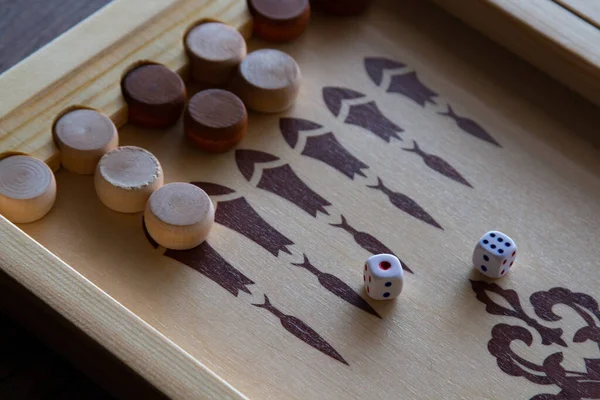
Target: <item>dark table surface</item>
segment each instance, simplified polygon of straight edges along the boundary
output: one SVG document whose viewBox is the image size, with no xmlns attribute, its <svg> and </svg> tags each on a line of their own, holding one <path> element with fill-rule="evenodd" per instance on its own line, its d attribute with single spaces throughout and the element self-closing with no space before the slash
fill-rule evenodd
<svg viewBox="0 0 600 400">
<path fill-rule="evenodd" d="M 110 395 L 90 379 L 49 348 L 0 310 L 0 400 L 55 399 L 67 400 L 72 399 L 113 399 Z M 111 0 L 0 0 L 0 73 L 4 72 L 109 2 Z M 5 94 L 0 93 L 0 98 Z"/>
<path fill-rule="evenodd" d="M 59 400 L 81 399 L 107 400 L 114 399 L 90 379 L 76 369 L 63 358 L 45 346 L 30 333 L 3 314 L 0 314 L 0 398 L 4 400 L 53 399 Z"/>
</svg>

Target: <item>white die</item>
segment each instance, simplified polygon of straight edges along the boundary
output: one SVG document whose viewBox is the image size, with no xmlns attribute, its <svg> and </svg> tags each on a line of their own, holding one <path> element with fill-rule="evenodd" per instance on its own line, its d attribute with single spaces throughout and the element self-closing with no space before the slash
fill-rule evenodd
<svg viewBox="0 0 600 400">
<path fill-rule="evenodd" d="M 365 289 L 368 295 L 375 300 L 386 300 L 396 298 L 401 292 L 403 287 L 404 275 L 402 265 L 398 258 L 393 255 L 387 254 L 378 254 L 370 257 L 365 263 L 363 277 Z"/>
<path fill-rule="evenodd" d="M 490 231 L 483 236 L 476 245 L 473 255 L 473 264 L 475 269 L 487 276 L 493 278 L 499 278 L 508 274 L 515 261 L 517 250 L 517 245 L 510 237 L 498 231 Z"/>
</svg>

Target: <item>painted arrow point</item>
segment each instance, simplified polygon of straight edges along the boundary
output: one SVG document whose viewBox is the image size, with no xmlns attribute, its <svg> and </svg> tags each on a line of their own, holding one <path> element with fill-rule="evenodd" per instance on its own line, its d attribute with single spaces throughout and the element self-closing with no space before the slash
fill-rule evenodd
<svg viewBox="0 0 600 400">
<path fill-rule="evenodd" d="M 247 180 L 250 181 L 254 172 L 254 168 L 256 163 L 262 163 L 274 161 L 279 160 L 279 158 L 271 154 L 259 151 L 251 150 L 246 150 L 238 149 L 235 153 L 235 157 L 238 168 Z"/>
<path fill-rule="evenodd" d="M 365 58 L 364 62 L 367 73 L 373 82 L 378 86 L 380 85 L 383 79 L 383 74 L 384 70 L 391 69 L 397 69 L 405 67 L 406 65 L 402 63 L 389 59 L 380 57 L 372 57 L 370 58 Z"/>
<path fill-rule="evenodd" d="M 313 122 L 305 119 L 293 118 L 281 118 L 279 123 L 281 132 L 284 138 L 289 145 L 293 148 L 296 146 L 298 138 L 298 133 L 301 131 L 313 130 L 322 128 L 322 125 Z"/>
<path fill-rule="evenodd" d="M 338 87 L 324 87 L 323 90 L 323 98 L 329 110 L 337 117 L 340 113 L 343 100 L 353 99 L 365 97 L 365 95 L 359 92 L 353 91 L 354 90 Z"/>
</svg>

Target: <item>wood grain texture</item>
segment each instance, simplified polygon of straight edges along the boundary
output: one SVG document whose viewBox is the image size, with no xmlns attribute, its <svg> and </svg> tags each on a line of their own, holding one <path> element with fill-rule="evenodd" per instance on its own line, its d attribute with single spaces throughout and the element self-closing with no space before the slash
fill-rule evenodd
<svg viewBox="0 0 600 400">
<path fill-rule="evenodd" d="M 310 4 L 308 0 L 249 0 L 248 4 L 253 17 L 253 31 L 255 36 L 271 42 L 288 42 L 296 39 L 304 32 L 310 21 L 311 9 Z"/>
<path fill-rule="evenodd" d="M 231 83 L 231 89 L 243 101 L 247 108 L 258 112 L 271 113 L 277 113 L 285 111 L 293 105 L 299 93 L 302 82 L 302 75 L 299 65 L 289 54 L 277 49 L 261 49 L 250 53 L 241 63 L 236 76 Z"/>
<path fill-rule="evenodd" d="M 135 146 L 121 146 L 106 154 L 99 160 L 94 177 L 94 183 L 96 192 L 101 201 L 109 208 L 118 212 L 127 213 L 137 213 L 143 211 L 149 198 L 155 190 L 159 189 L 164 184 L 164 173 L 159 161 L 153 154 L 142 148 Z"/>
<path fill-rule="evenodd" d="M 53 128 L 53 136 L 61 153 L 61 165 L 71 172 L 89 175 L 94 174 L 98 162 L 104 154 L 118 147 L 118 133 L 116 128 L 109 118 L 95 111 L 87 109 L 77 109 L 68 112 L 60 117 Z"/>
<path fill-rule="evenodd" d="M 185 37 L 185 44 L 186 52 L 190 60 L 190 77 L 197 82 L 212 85 L 226 85 L 234 75 L 238 66 L 247 54 L 246 41 L 239 31 L 226 24 L 208 22 L 199 25 L 190 30 Z"/>
<path fill-rule="evenodd" d="M 600 30 L 595 26 L 580 18 L 552 0 L 530 1 L 508 0 L 487 0 L 472 2 L 467 2 L 460 0 L 431 0 L 435 3 L 507 48 L 551 76 L 596 104 L 600 106 L 600 49 L 589 44 L 600 42 Z"/>
<path fill-rule="evenodd" d="M 199 92 L 190 99 L 183 120 L 186 137 L 199 148 L 206 151 L 218 153 L 228 151 L 243 139 L 247 129 L 248 115 L 245 105 L 236 95 L 228 91 L 217 89 L 210 89 Z"/>
<path fill-rule="evenodd" d="M 127 108 L 121 94 L 120 83 L 124 73 L 137 62 L 144 60 L 159 63 L 183 75 L 187 73 L 187 59 L 183 46 L 183 33 L 198 20 L 209 19 L 217 20 L 230 24 L 247 37 L 251 34 L 250 17 L 244 0 L 221 0 L 216 2 L 187 0 L 121 0 L 110 4 L 99 13 L 86 20 L 29 58 L 28 62 L 8 71 L 0 77 L 0 92 L 13 94 L 2 101 L 0 108 L 0 154 L 10 149 L 33 155 L 48 162 L 54 170 L 59 166 L 59 153 L 49 134 L 55 118 L 69 107 L 79 105 L 95 109 L 111 118 L 118 128 L 127 121 Z M 56 54 L 61 54 L 60 63 L 56 63 Z"/>
<path fill-rule="evenodd" d="M 0 263 L 7 274 L 36 294 L 39 298 L 81 329 L 90 337 L 100 343 L 108 350 L 147 380 L 154 384 L 168 396 L 172 398 L 243 398 L 239 393 L 192 358 L 156 330 L 126 309 L 112 298 L 14 226 L 0 215 L 0 234 L 3 239 L 0 244 Z M 165 367 L 169 372 L 157 371 Z M 62 286 L 60 291 L 54 290 Z M 65 287 L 63 282 L 69 282 Z"/>
<path fill-rule="evenodd" d="M 55 201 L 57 192 L 55 176 L 46 163 L 40 160 L 29 156 L 15 155 L 0 160 L 0 213 L 14 223 L 29 223 L 44 217 L 51 209 Z"/>
<path fill-rule="evenodd" d="M 79 371 L 44 346 L 49 345 L 63 357 L 68 350 L 76 347 L 73 343 L 82 343 L 74 337 L 56 329 L 56 313 L 50 309 L 43 313 L 34 306 L 33 296 L 23 288 L 9 289 L 14 287 L 6 282 L 9 278 L 2 273 L 2 300 L 1 305 L 3 313 L 10 314 L 12 320 L 2 314 L 0 323 L 1 339 L 2 386 L 0 397 L 7 400 L 20 400 L 34 393 L 42 396 L 49 395 L 66 399 L 111 399 L 112 397 Z M 51 1 L 1 1 L 0 27 L 0 74 L 9 68 L 108 2 L 107 0 L 94 0 L 83 2 L 77 0 Z M 127 385 L 112 385 L 110 389 L 119 398 L 125 398 L 120 390 L 128 388 L 141 393 L 139 387 L 144 385 L 140 378 L 136 378 L 117 367 L 112 362 L 105 370 L 115 371 L 127 381 Z M 95 361 L 102 359 L 97 351 L 95 356 L 87 358 L 93 351 L 88 347 L 69 353 L 69 362 L 82 358 L 89 362 L 91 358 Z M 69 337 L 67 347 L 54 346 L 47 338 L 54 337 L 43 329 L 44 324 L 50 325 L 59 337 Z M 39 385 L 40 380 L 46 382 L 49 376 L 54 378 L 50 385 Z M 24 332 L 17 324 L 27 326 L 33 333 Z M 40 315 L 54 319 L 52 324 Z M 82 369 L 83 363 L 77 362 L 77 367 Z M 90 369 L 86 366 L 83 370 L 90 374 Z M 157 397 L 145 392 L 150 398 Z M 26 301 L 29 296 L 33 301 Z M 108 386 L 105 379 L 104 388 Z"/>
<path fill-rule="evenodd" d="M 77 0 L 52 0 L 48 1 L 30 0 L 1 0 L 0 5 L 1 13 L 0 18 L 0 74 L 12 67 L 58 36 L 110 2 L 112 0 L 89 0 L 84 2 Z"/>
<path fill-rule="evenodd" d="M 589 23 L 594 25 L 600 29 L 600 3 L 592 1 L 582 0 L 553 0 L 569 10 L 581 18 Z"/>
<path fill-rule="evenodd" d="M 145 64 L 137 67 L 126 74 L 121 83 L 122 92 L 128 107 L 128 122 L 144 128 L 157 129 L 164 129 L 175 124 L 183 112 L 187 99 L 187 92 L 185 84 L 179 75 L 164 66 L 155 64 Z"/>
<path fill-rule="evenodd" d="M 346 19 L 318 15 L 299 41 L 278 47 L 296 58 L 307 78 L 293 107 L 277 115 L 249 114 L 249 132 L 232 153 L 208 156 L 188 146 L 181 124 L 159 135 L 126 124 L 120 131 L 124 145 L 144 146 L 161 160 L 167 182 L 191 182 L 206 191 L 216 205 L 214 226 L 208 241 L 193 250 L 177 251 L 161 249 L 143 234 L 141 215 L 118 215 L 97 201 L 91 178 L 60 171 L 56 175 L 61 192 L 53 211 L 46 219 L 21 228 L 72 267 L 53 261 L 40 266 L 37 245 L 0 244 L 0 263 L 100 342 L 174 398 L 190 398 L 178 388 L 205 389 L 194 369 L 203 364 L 250 398 L 398 398 L 467 398 L 522 399 L 567 390 L 583 398 L 581 385 L 594 377 L 598 351 L 593 334 L 597 319 L 599 249 L 596 245 L 600 200 L 600 161 L 595 134 L 600 118 L 595 107 L 426 2 L 381 0 L 364 16 Z M 494 285 L 473 271 L 470 258 L 477 239 L 490 228 L 506 232 L 518 243 L 520 254 L 512 272 Z M 404 290 L 396 302 L 370 301 L 362 289 L 361 269 L 369 255 L 382 249 L 398 255 L 406 267 Z M 515 337 L 511 350 L 532 364 L 541 378 L 525 374 L 502 342 Z M 170 343 L 151 346 L 143 339 L 159 331 Z M 125 331 L 133 314 L 145 323 Z M 158 362 L 164 352 L 184 359 Z M 564 381 L 561 367 L 575 377 Z M 250 50 L 265 44 L 252 40 Z M 559 296 L 563 303 L 549 311 Z M 583 319 L 577 310 L 590 310 Z"/>
<path fill-rule="evenodd" d="M 144 222 L 150 236 L 160 245 L 168 249 L 179 250 L 187 250 L 195 248 L 207 239 L 214 222 L 214 207 L 208 195 L 201 188 L 189 183 L 177 182 L 168 184 L 155 191 L 148 200 L 144 215 Z"/>
<path fill-rule="evenodd" d="M 318 15 L 298 43 L 277 46 L 297 59 L 307 79 L 294 106 L 279 115 L 249 114 L 249 132 L 233 152 L 209 156 L 188 146 L 181 124 L 158 136 L 126 124 L 121 130 L 122 144 L 146 147 L 162 161 L 167 182 L 192 182 L 207 192 L 215 204 L 215 225 L 206 243 L 187 252 L 156 248 L 142 230 L 141 215 L 122 216 L 110 211 L 97 201 L 90 178 L 59 171 L 57 177 L 61 193 L 53 212 L 45 219 L 22 229 L 197 361 L 202 363 L 250 398 L 398 398 L 398 392 L 408 399 L 457 398 L 529 399 L 540 394 L 561 392 L 558 379 L 542 385 L 521 375 L 513 363 L 505 374 L 487 345 L 515 332 L 526 340 L 513 342 L 513 350 L 539 367 L 552 353 L 564 353 L 563 368 L 591 377 L 584 359 L 599 359 L 594 341 L 574 342 L 573 337 L 586 323 L 577 313 L 560 305 L 560 319 L 542 319 L 531 302 L 554 288 L 585 294 L 598 301 L 597 237 L 600 193 L 599 151 L 592 140 L 600 119 L 595 107 L 430 4 L 420 1 L 379 1 L 365 16 L 347 19 Z M 479 236 L 492 228 L 508 233 L 521 250 L 513 271 L 494 286 L 472 270 L 471 255 Z M 362 290 L 362 266 L 370 254 L 386 247 L 407 265 L 402 295 L 394 302 L 374 302 Z M 158 364 L 153 382 L 172 372 L 170 363 Z M 103 318 L 107 314 L 92 309 L 86 318 Z M 251 41 L 251 50 L 266 45 L 261 41 Z"/>
</svg>

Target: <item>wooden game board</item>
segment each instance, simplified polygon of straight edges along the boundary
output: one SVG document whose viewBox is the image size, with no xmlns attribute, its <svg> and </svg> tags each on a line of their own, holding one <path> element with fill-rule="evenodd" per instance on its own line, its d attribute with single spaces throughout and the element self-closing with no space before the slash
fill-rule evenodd
<svg viewBox="0 0 600 400">
<path fill-rule="evenodd" d="M 340 18 L 314 14 L 309 30 L 296 42 L 278 46 L 251 39 L 250 48 L 277 47 L 297 58 L 304 80 L 298 104 L 281 115 L 251 114 L 248 135 L 233 152 L 209 156 L 189 147 L 179 126 L 167 131 L 146 131 L 128 125 L 118 82 L 125 71 L 141 60 L 157 61 L 187 76 L 182 33 L 198 19 L 217 19 L 233 25 L 249 37 L 251 21 L 243 0 L 197 1 L 118 0 L 0 78 L 0 93 L 7 93 L 0 109 L 0 153 L 23 152 L 42 158 L 57 169 L 60 157 L 51 139 L 52 122 L 67 108 L 82 104 L 108 114 L 120 127 L 121 144 L 142 146 L 160 158 L 167 181 L 194 182 L 209 192 L 217 208 L 217 222 L 207 243 L 191 251 L 168 251 L 154 247 L 144 234 L 141 215 L 123 215 L 108 210 L 95 196 L 92 178 L 57 170 L 58 198 L 54 210 L 41 221 L 16 227 L 0 217 L 0 267 L 173 399 L 213 398 L 556 399 L 600 398 L 600 312 L 599 308 L 600 160 L 594 129 L 600 126 L 600 117 L 595 107 L 459 23 L 433 5 L 419 1 L 381 0 L 362 17 Z M 362 288 L 362 265 L 372 251 L 397 253 L 407 268 L 405 290 L 395 302 L 370 301 Z M 471 253 L 480 236 L 492 228 L 514 237 L 520 249 L 516 264 L 505 278 L 493 282 L 471 269 Z"/>
</svg>

